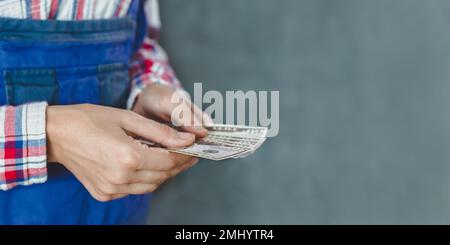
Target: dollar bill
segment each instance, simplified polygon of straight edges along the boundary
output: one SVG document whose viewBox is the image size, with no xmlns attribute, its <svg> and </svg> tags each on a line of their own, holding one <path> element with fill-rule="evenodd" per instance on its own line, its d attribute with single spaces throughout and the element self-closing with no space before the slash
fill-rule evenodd
<svg viewBox="0 0 450 245">
<path fill-rule="evenodd" d="M 231 136 L 253 137 L 258 137 L 256 138 L 265 137 L 268 129 L 265 127 L 255 127 L 247 126 L 229 125 L 219 124 L 215 124 L 211 126 L 206 126 L 206 128 L 209 132 L 211 134 L 217 134 Z"/>
<path fill-rule="evenodd" d="M 213 160 L 222 160 L 230 158 L 240 158 L 245 157 L 255 152 L 264 142 L 266 140 L 267 128 L 263 127 L 256 127 L 233 125 L 227 125 L 218 124 L 206 127 L 209 133 L 205 138 L 198 139 L 195 143 L 190 146 L 182 148 L 170 148 L 169 151 L 182 154 Z M 151 142 L 140 140 L 143 143 L 153 147 L 159 147 Z"/>
</svg>

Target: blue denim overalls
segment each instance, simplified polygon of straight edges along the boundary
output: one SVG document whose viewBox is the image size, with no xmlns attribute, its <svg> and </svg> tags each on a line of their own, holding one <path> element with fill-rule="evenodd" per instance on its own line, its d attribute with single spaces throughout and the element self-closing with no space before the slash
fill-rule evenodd
<svg viewBox="0 0 450 245">
<path fill-rule="evenodd" d="M 141 5 L 142 1 L 134 0 L 126 18 L 88 21 L 43 21 L 0 18 L 0 105 L 16 105 L 36 101 L 47 101 L 51 105 L 60 105 L 90 103 L 124 108 L 129 92 L 129 84 L 128 64 L 133 53 L 141 45 L 145 29 L 145 19 Z M 149 206 L 150 195 L 134 195 L 106 203 L 96 201 L 73 175 L 60 164 L 48 164 L 49 177 L 46 183 L 23 187 L 17 187 L 5 192 L 0 192 L 0 224 L 134 224 L 145 223 Z"/>
</svg>

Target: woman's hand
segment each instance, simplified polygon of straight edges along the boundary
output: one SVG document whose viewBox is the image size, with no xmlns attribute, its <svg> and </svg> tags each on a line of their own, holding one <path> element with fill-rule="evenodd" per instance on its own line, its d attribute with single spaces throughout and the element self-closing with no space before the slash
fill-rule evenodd
<svg viewBox="0 0 450 245">
<path fill-rule="evenodd" d="M 107 201 L 131 194 L 142 194 L 154 191 L 163 182 L 195 164 L 198 160 L 193 157 L 172 153 L 164 149 L 146 147 L 130 136 L 136 136 L 169 147 L 183 147 L 192 144 L 195 139 L 194 134 L 178 132 L 168 126 L 143 117 L 131 111 L 93 105 L 72 105 L 68 106 L 49 106 L 47 110 L 47 120 L 48 162 L 58 162 L 62 164 L 76 176 L 96 200 Z"/>
<path fill-rule="evenodd" d="M 171 123 L 171 115 L 174 109 L 178 106 L 180 102 L 173 102 L 172 97 L 176 91 L 171 87 L 161 84 L 151 84 L 146 86 L 143 92 L 139 95 L 133 108 L 133 111 L 145 117 L 160 121 L 166 123 Z M 185 103 L 184 106 L 188 109 L 191 114 L 185 119 L 190 118 L 190 121 L 177 121 L 177 123 L 181 124 L 183 130 L 194 134 L 198 137 L 205 137 L 208 132 L 203 126 L 204 124 L 208 125 L 213 123 L 208 115 L 200 110 L 195 104 L 190 101 L 188 97 L 183 97 L 181 103 Z M 182 96 L 180 90 L 176 96 Z"/>
</svg>

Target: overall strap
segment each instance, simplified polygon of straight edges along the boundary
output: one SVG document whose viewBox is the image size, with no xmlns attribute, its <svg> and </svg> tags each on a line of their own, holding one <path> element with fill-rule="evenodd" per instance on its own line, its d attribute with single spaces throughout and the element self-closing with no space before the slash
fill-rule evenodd
<svg viewBox="0 0 450 245">
<path fill-rule="evenodd" d="M 147 0 L 133 0 L 133 2 L 129 10 L 129 16 L 136 21 L 135 34 L 133 46 L 133 53 L 135 53 L 141 46 L 145 37 L 147 34 L 147 29 L 148 25 L 147 20 L 145 9 L 145 1 Z"/>
<path fill-rule="evenodd" d="M 133 19 L 137 17 L 139 14 L 140 6 L 144 4 L 142 3 L 146 0 L 131 0 L 132 2 L 128 10 L 128 16 L 132 17 Z"/>
</svg>

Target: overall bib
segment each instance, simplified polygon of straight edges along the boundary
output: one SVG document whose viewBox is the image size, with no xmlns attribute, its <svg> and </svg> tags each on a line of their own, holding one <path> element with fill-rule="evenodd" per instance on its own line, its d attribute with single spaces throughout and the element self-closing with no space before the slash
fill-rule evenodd
<svg viewBox="0 0 450 245">
<path fill-rule="evenodd" d="M 73 21 L 47 21 L 0 18 L 0 105 L 16 105 L 38 101 L 46 101 L 51 105 L 62 105 L 86 103 L 125 108 L 130 88 L 128 66 L 131 56 L 141 44 L 146 27 L 144 14 L 140 5 L 142 1 L 134 0 L 127 17 L 118 19 Z M 48 164 L 48 181 L 43 184 L 16 187 L 9 191 L 4 192 L 0 191 L 0 224 L 136 224 L 145 223 L 149 206 L 150 195 L 133 195 L 106 203 L 96 201 L 73 175 L 60 164 Z"/>
</svg>

